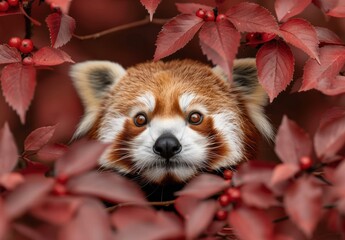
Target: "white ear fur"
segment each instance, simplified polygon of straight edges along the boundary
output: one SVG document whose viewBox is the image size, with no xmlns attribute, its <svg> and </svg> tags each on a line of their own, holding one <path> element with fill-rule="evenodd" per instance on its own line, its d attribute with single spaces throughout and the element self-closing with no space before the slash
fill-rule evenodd
<svg viewBox="0 0 345 240">
<path fill-rule="evenodd" d="M 232 87 L 236 88 L 240 92 L 243 99 L 244 99 L 247 110 L 249 115 L 256 127 L 265 138 L 269 140 L 273 140 L 274 136 L 274 131 L 264 112 L 264 108 L 268 103 L 268 97 L 266 93 L 258 81 L 257 76 L 256 62 L 255 58 L 245 58 L 243 59 L 236 59 L 234 62 Z M 224 72 L 219 66 L 213 67 L 213 71 L 217 76 L 226 81 L 228 81 L 227 75 Z"/>
<path fill-rule="evenodd" d="M 88 61 L 79 63 L 72 66 L 70 73 L 72 79 L 75 87 L 80 97 L 85 108 L 85 112 L 84 117 L 79 126 L 74 136 L 75 137 L 83 134 L 91 128 L 95 120 L 96 120 L 97 114 L 103 99 L 111 88 L 126 74 L 126 70 L 119 64 L 108 61 Z"/>
</svg>

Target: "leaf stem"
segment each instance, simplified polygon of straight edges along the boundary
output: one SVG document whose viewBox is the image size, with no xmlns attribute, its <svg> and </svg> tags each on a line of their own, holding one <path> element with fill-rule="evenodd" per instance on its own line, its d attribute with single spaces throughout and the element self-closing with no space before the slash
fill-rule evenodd
<svg viewBox="0 0 345 240">
<path fill-rule="evenodd" d="M 25 39 L 30 39 L 32 36 L 32 25 L 31 21 L 28 17 L 24 16 L 25 22 Z M 32 5 L 34 1 L 35 0 L 31 0 L 29 1 L 23 5 L 23 8 L 26 13 L 30 18 L 31 16 Z"/>
<path fill-rule="evenodd" d="M 170 201 L 154 202 L 148 202 L 148 203 L 143 205 L 144 206 L 148 205 L 149 206 L 169 206 L 175 203 L 175 200 L 168 200 Z M 118 204 L 114 206 L 112 206 L 107 208 L 108 212 L 111 212 L 118 208 L 126 206 L 133 206 L 137 205 L 138 206 L 143 206 L 141 205 L 143 204 L 133 203 L 120 203 L 122 204 Z"/>
<path fill-rule="evenodd" d="M 153 19 L 151 22 L 149 16 L 148 16 L 144 18 L 144 19 L 130 23 L 113 27 L 96 33 L 85 35 L 81 35 L 73 34 L 73 38 L 74 37 L 81 40 L 95 39 L 103 36 L 108 34 L 124 30 L 141 26 L 151 23 L 159 25 L 162 25 L 166 23 L 169 19 Z"/>
</svg>

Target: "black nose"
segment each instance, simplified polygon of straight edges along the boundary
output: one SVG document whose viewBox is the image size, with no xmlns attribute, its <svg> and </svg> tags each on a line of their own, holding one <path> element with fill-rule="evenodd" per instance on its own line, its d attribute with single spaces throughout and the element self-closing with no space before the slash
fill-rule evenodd
<svg viewBox="0 0 345 240">
<path fill-rule="evenodd" d="M 164 133 L 166 134 L 162 134 L 156 141 L 153 147 L 153 151 L 157 154 L 168 160 L 173 156 L 181 152 L 182 148 L 182 147 L 178 140 L 175 136 L 170 133 Z"/>
</svg>

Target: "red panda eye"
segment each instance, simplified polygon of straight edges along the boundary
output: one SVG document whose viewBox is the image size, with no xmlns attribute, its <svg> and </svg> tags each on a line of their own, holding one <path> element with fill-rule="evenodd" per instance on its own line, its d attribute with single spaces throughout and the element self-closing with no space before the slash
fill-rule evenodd
<svg viewBox="0 0 345 240">
<path fill-rule="evenodd" d="M 201 124 L 201 123 L 203 120 L 203 115 L 201 113 L 197 112 L 192 112 L 189 114 L 189 118 L 188 121 L 190 124 L 197 125 Z"/>
<path fill-rule="evenodd" d="M 145 114 L 141 113 L 137 114 L 134 118 L 134 122 L 137 127 L 141 127 L 145 125 L 146 125 L 147 121 L 147 118 Z"/>
</svg>

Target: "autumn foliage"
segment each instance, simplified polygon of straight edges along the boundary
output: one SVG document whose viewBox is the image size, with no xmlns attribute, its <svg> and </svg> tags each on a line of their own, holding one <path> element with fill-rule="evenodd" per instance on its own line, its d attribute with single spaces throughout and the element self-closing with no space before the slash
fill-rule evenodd
<svg viewBox="0 0 345 240">
<path fill-rule="evenodd" d="M 327 19 L 345 18 L 345 0 L 274 0 L 274 12 L 254 2 L 240 1 L 231 4 L 224 0 L 208 1 L 209 5 L 187 2 L 175 4 L 179 14 L 171 19 L 155 19 L 156 8 L 161 4 L 161 0 L 139 0 L 137 4 L 145 7 L 150 16 L 135 26 L 147 24 L 151 21 L 158 24 L 164 23 L 157 37 L 153 60 L 157 61 L 175 53 L 186 46 L 193 38 L 198 38 L 201 52 L 214 64 L 222 67 L 231 80 L 232 62 L 237 56 L 241 46 L 255 49 L 259 81 L 266 91 L 271 102 L 276 101 L 282 91 L 303 92 L 317 90 L 325 98 L 338 103 L 314 117 L 315 131 L 305 130 L 294 120 L 284 114 L 272 147 L 280 162 L 269 159 L 248 161 L 231 170 L 225 170 L 223 177 L 205 173 L 192 180 L 168 202 L 149 202 L 138 185 L 114 172 L 97 170 L 97 161 L 108 145 L 88 140 L 80 140 L 70 144 L 62 144 L 52 140 L 57 133 L 57 125 L 40 127 L 25 136 L 23 143 L 19 143 L 7 121 L 0 130 L 0 239 L 90 239 L 232 239 L 255 240 L 322 239 L 345 239 L 345 110 L 344 106 L 345 80 L 345 46 L 343 40 L 329 28 L 315 26 L 299 15 L 312 6 L 322 12 Z M 60 49 L 74 38 L 84 39 L 75 33 L 78 23 L 69 13 L 72 0 L 22 0 L 18 1 L 2 0 L 0 4 L 0 19 L 19 14 L 25 19 L 25 26 L 20 30 L 31 42 L 32 35 L 42 23 L 35 19 L 34 9 L 48 4 L 52 10 L 45 18 L 51 46 L 34 45 L 33 49 L 27 46 L 20 47 L 21 39 L 0 39 L 1 88 L 4 99 L 17 114 L 22 124 L 26 123 L 26 115 L 35 94 L 38 76 L 41 70 L 49 69 L 55 72 L 55 66 L 66 63 L 73 63 L 73 53 Z M 295 68 L 300 68 L 302 78 L 294 79 Z M 90 36 L 95 39 L 113 31 Z M 304 54 L 306 61 L 300 62 L 299 54 Z M 105 208 L 104 202 L 111 203 L 111 207 Z"/>
</svg>

